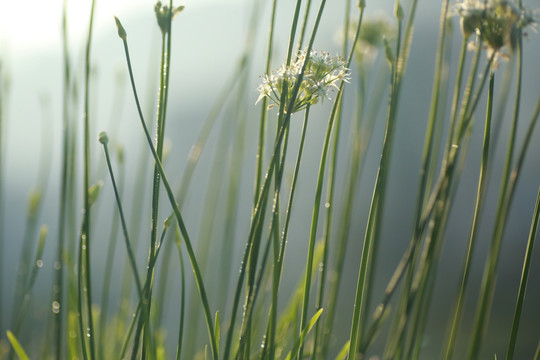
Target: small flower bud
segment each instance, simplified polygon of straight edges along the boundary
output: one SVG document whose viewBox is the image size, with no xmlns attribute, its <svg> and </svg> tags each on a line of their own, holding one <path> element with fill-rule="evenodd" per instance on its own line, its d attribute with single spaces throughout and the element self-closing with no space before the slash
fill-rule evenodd
<svg viewBox="0 0 540 360">
<path fill-rule="evenodd" d="M 100 143 L 105 145 L 106 144 L 110 141 L 109 140 L 107 133 L 104 131 L 102 132 L 100 132 L 98 136 L 98 139 Z"/>
<path fill-rule="evenodd" d="M 175 218 L 174 214 L 172 214 L 164 220 L 164 224 L 163 225 L 164 229 L 165 229 L 169 228 L 172 223 L 175 219 Z"/>
<path fill-rule="evenodd" d="M 462 17 L 460 21 L 461 30 L 463 35 L 465 39 L 468 39 L 475 31 L 475 27 L 473 23 L 467 18 L 466 17 Z"/>
<path fill-rule="evenodd" d="M 162 33 L 170 33 L 170 24 L 171 20 L 175 18 L 178 14 L 184 10 L 184 5 L 179 6 L 171 10 L 167 5 L 163 6 L 159 0 L 154 7 L 154 10 L 156 14 L 157 21 Z"/>
<path fill-rule="evenodd" d="M 91 205 L 96 201 L 98 196 L 99 196 L 100 190 L 103 185 L 103 181 L 100 180 L 99 182 L 95 184 L 90 187 L 88 191 L 89 199 L 89 204 Z"/>
<path fill-rule="evenodd" d="M 357 7 L 360 9 L 364 9 L 366 7 L 366 3 L 365 0 L 358 0 L 357 3 Z"/>
<path fill-rule="evenodd" d="M 127 36 L 127 34 L 119 19 L 116 16 L 114 17 L 118 31 L 118 33 L 119 37 L 123 40 L 126 40 Z"/>
<path fill-rule="evenodd" d="M 383 40 L 385 51 L 386 58 L 390 65 L 391 67 L 394 62 L 394 56 L 393 51 L 386 37 L 384 37 Z"/>
<path fill-rule="evenodd" d="M 399 20 L 403 19 L 404 14 L 403 13 L 403 9 L 399 2 L 396 2 L 395 13 L 396 18 Z"/>
</svg>

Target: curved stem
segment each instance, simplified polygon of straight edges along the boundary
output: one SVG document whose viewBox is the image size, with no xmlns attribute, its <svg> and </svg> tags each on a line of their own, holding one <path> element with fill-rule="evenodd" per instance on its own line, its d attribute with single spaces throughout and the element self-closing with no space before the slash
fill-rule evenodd
<svg viewBox="0 0 540 360">
<path fill-rule="evenodd" d="M 214 333 L 213 318 L 210 309 L 207 295 L 203 280 L 187 229 L 171 188 L 167 178 L 160 159 L 154 146 L 149 132 L 144 119 L 137 93 L 134 80 L 126 37 L 127 35 L 118 19 L 116 19 L 119 30 L 119 34 L 123 42 L 130 79 L 140 121 L 148 144 L 160 175 L 168 197 L 172 207 L 182 235 L 188 254 L 191 263 L 198 289 L 200 294 L 211 345 L 212 357 L 214 360 L 218 360 L 218 349 Z"/>
</svg>

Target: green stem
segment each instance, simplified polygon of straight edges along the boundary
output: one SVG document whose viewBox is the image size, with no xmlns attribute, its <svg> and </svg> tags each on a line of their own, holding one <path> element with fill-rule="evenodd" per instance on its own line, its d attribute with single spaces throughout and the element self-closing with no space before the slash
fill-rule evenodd
<svg viewBox="0 0 540 360">
<path fill-rule="evenodd" d="M 521 94 L 522 68 L 522 43 L 521 30 L 519 30 L 518 37 L 518 42 L 516 51 L 517 59 L 516 90 L 515 104 L 506 159 L 500 191 L 495 222 L 495 228 L 488 257 L 486 261 L 479 298 L 477 305 L 473 330 L 468 352 L 467 359 L 475 359 L 479 356 L 481 344 L 485 335 L 489 318 L 489 310 L 494 291 L 497 268 L 501 245 L 513 193 L 512 187 L 516 183 L 511 181 L 511 165 L 512 165 L 520 106 Z"/>
<path fill-rule="evenodd" d="M 255 256 L 256 252 L 254 249 L 258 249 L 260 241 L 262 225 L 267 202 L 267 198 L 270 184 L 276 164 L 276 160 L 279 155 L 284 135 L 291 117 L 291 113 L 283 110 L 287 108 L 292 108 L 299 90 L 300 84 L 303 78 L 308 59 L 306 58 L 295 86 L 293 89 L 290 102 L 286 105 L 284 99 L 286 94 L 284 92 L 281 99 L 278 123 L 281 125 L 276 136 L 275 145 L 270 162 L 269 167 L 266 173 L 262 188 L 258 197 L 253 211 L 249 234 L 244 253 L 238 280 L 233 301 L 233 309 L 231 312 L 231 320 L 225 346 L 224 359 L 228 359 L 232 342 L 233 330 L 241 293 L 242 286 L 245 275 L 247 263 L 252 268 L 256 265 L 252 260 L 251 256 Z M 298 0 L 289 41 L 289 49 L 286 63 L 290 63 L 295 32 L 301 0 Z M 320 21 L 320 16 L 325 1 L 323 1 L 315 25 L 307 50 L 307 56 L 308 58 L 314 41 L 314 37 Z M 247 289 L 246 300 L 252 297 L 252 289 Z"/>
<path fill-rule="evenodd" d="M 320 208 L 326 163 L 330 142 L 333 127 L 336 117 L 343 92 L 343 81 L 339 87 L 338 94 L 334 103 L 327 127 L 319 167 L 311 224 L 308 248 L 308 254 L 306 264 L 306 270 L 301 314 L 300 331 L 306 328 L 307 324 L 312 272 L 314 257 L 315 244 L 318 220 Z M 320 6 L 312 36 L 306 55 L 309 55 L 315 34 L 326 2 L 323 0 Z M 360 26 L 364 8 L 361 8 L 360 19 L 355 38 L 346 66 L 349 66 L 353 55 L 360 31 Z M 301 359 L 303 355 L 303 343 L 299 349 L 297 358 Z M 308 60 L 306 59 L 304 65 L 304 67 Z"/>
<path fill-rule="evenodd" d="M 5 85 L 3 64 L 0 58 L 0 230 L 0 254 L 0 293 L 4 294 L 4 256 L 3 258 L 5 241 L 4 234 L 4 201 L 3 195 L 4 173 L 3 169 L 5 153 L 4 142 L 4 102 L 6 97 L 4 85 Z M 2 313 L 4 312 L 0 310 L 0 324 L 4 324 Z M 3 309 L 3 297 L 0 295 L 0 309 Z M 0 333 L 4 333 L 5 329 L 0 325 Z"/>
<path fill-rule="evenodd" d="M 486 188 L 487 173 L 487 169 L 489 162 L 489 151 L 491 124 L 493 101 L 494 79 L 494 73 L 492 69 L 491 73 L 488 96 L 488 103 L 487 107 L 483 149 L 479 180 L 478 185 L 476 202 L 468 249 L 463 272 L 462 280 L 457 303 L 447 344 L 445 358 L 447 360 L 451 359 L 462 314 L 463 307 L 473 255 L 477 237 L 479 220 L 483 203 L 484 196 Z"/>
<path fill-rule="evenodd" d="M 91 228 L 90 209 L 89 186 L 90 176 L 90 133 L 89 118 L 90 66 L 91 45 L 95 5 L 95 0 L 92 0 L 90 15 L 90 19 L 86 46 L 84 87 L 84 111 L 83 115 L 84 127 L 83 170 L 84 168 L 83 181 L 83 198 L 84 206 L 83 215 L 84 217 L 82 225 L 80 238 L 81 242 L 81 247 L 79 250 L 79 267 L 81 267 L 84 254 L 84 273 L 85 277 L 84 282 L 84 286 L 80 281 L 79 286 L 85 288 L 79 290 L 79 297 L 84 292 L 86 296 L 87 326 L 87 334 L 83 331 L 82 314 L 79 314 L 80 327 L 81 333 L 80 335 L 84 350 L 86 339 L 88 339 L 90 359 L 94 360 L 96 358 L 95 345 L 95 336 L 92 311 L 91 278 L 91 263 L 90 259 L 91 247 L 90 226 Z M 82 275 L 83 268 L 79 268 L 79 280 Z"/>
<path fill-rule="evenodd" d="M 332 219 L 334 204 L 334 193 L 338 155 L 338 148 L 341 128 L 342 110 L 342 102 L 340 101 L 338 107 L 330 166 L 328 179 L 327 193 L 327 197 L 325 205 L 326 211 L 325 223 L 323 233 L 324 244 L 323 257 L 321 265 L 319 285 L 316 309 L 322 309 L 324 305 L 325 288 L 328 269 L 328 258 L 330 250 L 330 241 L 332 225 Z M 317 321 L 314 336 L 314 346 L 312 356 L 312 360 L 316 360 L 319 352 L 322 354 L 324 346 L 324 333 L 325 329 L 323 321 Z M 348 46 L 350 12 L 351 2 L 347 0 L 345 6 L 345 12 L 343 36 L 343 46 L 342 50 L 343 54 L 347 54 Z M 358 24 L 358 28 L 361 28 L 362 18 L 362 12 Z M 320 334 L 322 328 L 323 333 Z"/>
<path fill-rule="evenodd" d="M 66 227 L 66 219 L 68 188 L 69 158 L 70 129 L 69 122 L 69 103 L 70 101 L 69 92 L 71 77 L 70 65 L 68 48 L 67 27 L 67 0 L 64 0 L 63 6 L 62 25 L 62 37 L 64 70 L 63 93 L 63 112 L 62 116 L 63 120 L 62 161 L 60 192 L 60 201 L 58 231 L 58 244 L 56 258 L 57 266 L 55 266 L 55 284 L 53 287 L 53 303 L 58 305 L 57 309 L 54 313 L 54 335 L 55 353 L 56 359 L 62 359 L 62 328 L 64 315 L 67 309 L 63 301 L 64 281 L 63 277 L 65 233 Z"/>
<path fill-rule="evenodd" d="M 139 300 L 142 299 L 142 284 L 138 273 L 137 266 L 134 253 L 132 248 L 130 239 L 128 234 L 127 223 L 126 224 L 123 208 L 120 197 L 120 195 L 114 175 L 111 163 L 110 158 L 107 141 L 102 141 L 104 152 L 106 158 L 107 166 L 113 187 L 114 192 L 120 218 L 124 238 L 129 261 L 133 274 L 135 280 L 136 288 L 139 298 Z"/>
<path fill-rule="evenodd" d="M 307 27 L 308 20 L 312 2 L 311 0 L 307 0 L 304 17 L 301 29 L 300 36 L 298 41 L 298 45 L 297 50 L 300 51 L 303 45 L 304 37 L 305 39 L 305 34 Z"/>
<path fill-rule="evenodd" d="M 264 343 L 263 353 L 268 358 L 273 359 L 275 355 L 275 341 L 277 322 L 277 316 L 278 296 L 279 288 L 283 266 L 283 260 L 290 222 L 290 218 L 298 176 L 299 168 L 302 156 L 309 115 L 309 105 L 306 109 L 298 153 L 295 167 L 291 184 L 291 188 L 287 205 L 284 227 L 282 232 L 281 239 L 278 249 L 274 248 L 275 255 L 272 282 L 271 304 L 268 317 L 267 338 Z M 272 223 L 273 235 L 277 231 L 277 227 Z M 284 165 L 284 159 L 282 159 L 282 163 L 280 167 L 282 173 Z"/>
<path fill-rule="evenodd" d="M 116 18 L 119 34 L 123 42 L 130 79 L 139 116 L 148 144 L 158 168 L 160 176 L 166 191 L 180 229 L 190 260 L 202 302 L 211 345 L 212 357 L 214 360 L 218 360 L 218 350 L 214 334 L 213 318 L 210 309 L 204 283 L 192 245 L 180 211 L 160 160 L 155 149 L 143 116 L 136 89 L 130 60 L 128 47 L 126 39 L 127 35 L 120 23 Z"/>
<path fill-rule="evenodd" d="M 513 360 L 515 347 L 523 305 L 527 285 L 535 239 L 537 234 L 540 217 L 540 187 L 539 189 L 536 204 L 530 231 L 525 256 L 519 290 L 513 321 L 510 339 L 507 351 L 506 360 Z"/>
<path fill-rule="evenodd" d="M 181 287 L 180 310 L 179 329 L 177 349 L 176 356 L 176 360 L 181 360 L 181 355 L 183 344 L 184 321 L 185 313 L 184 315 L 185 307 L 185 280 L 184 265 L 183 258 L 181 250 L 180 241 L 181 241 L 180 234 L 177 233 L 175 237 L 176 237 L 176 243 L 179 256 L 180 263 L 181 281 Z"/>
</svg>

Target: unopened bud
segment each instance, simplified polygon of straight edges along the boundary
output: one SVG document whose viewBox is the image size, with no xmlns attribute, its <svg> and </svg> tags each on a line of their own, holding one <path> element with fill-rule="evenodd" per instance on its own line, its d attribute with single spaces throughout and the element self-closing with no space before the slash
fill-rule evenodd
<svg viewBox="0 0 540 360">
<path fill-rule="evenodd" d="M 385 50 L 385 54 L 386 58 L 390 65 L 391 67 L 394 62 L 394 55 L 391 47 L 386 37 L 383 37 L 383 41 Z"/>
<path fill-rule="evenodd" d="M 102 132 L 100 132 L 98 136 L 98 139 L 100 143 L 105 145 L 106 144 L 110 141 L 109 140 L 107 133 L 104 131 Z"/>
<path fill-rule="evenodd" d="M 126 40 L 127 36 L 127 34 L 119 19 L 116 16 L 114 17 L 118 31 L 118 33 L 119 37 L 123 40 Z"/>
</svg>

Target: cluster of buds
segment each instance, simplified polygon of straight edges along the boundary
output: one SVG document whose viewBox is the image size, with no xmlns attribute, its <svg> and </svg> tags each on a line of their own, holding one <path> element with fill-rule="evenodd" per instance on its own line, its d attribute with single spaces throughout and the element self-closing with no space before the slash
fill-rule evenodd
<svg viewBox="0 0 540 360">
<path fill-rule="evenodd" d="M 300 51 L 297 56 L 296 60 L 289 65 L 284 64 L 278 69 L 269 74 L 263 76 L 262 81 L 258 88 L 259 94 L 258 102 L 266 97 L 272 102 L 267 108 L 279 107 L 282 100 L 282 95 L 284 95 L 284 113 L 292 113 L 300 111 L 304 109 L 309 105 L 315 104 L 325 98 L 330 99 L 329 93 L 334 88 L 338 88 L 337 83 L 341 81 L 348 82 L 350 73 L 343 58 L 336 56 L 330 56 L 329 53 L 312 50 L 308 57 L 306 51 Z M 292 102 L 293 92 L 299 81 L 300 82 L 297 95 Z M 300 80 L 300 75 L 307 57 L 307 61 L 302 79 Z"/>
<path fill-rule="evenodd" d="M 461 17 L 461 28 L 465 37 L 469 37 L 472 33 L 476 33 L 492 50 L 497 51 L 507 44 L 513 50 L 515 49 L 519 34 L 519 30 L 535 22 L 534 18 L 531 11 L 526 9 L 522 9 L 509 0 L 467 0 L 456 5 L 457 12 Z"/>
<path fill-rule="evenodd" d="M 184 10 L 184 6 L 182 5 L 172 9 L 172 10 L 166 5 L 162 5 L 161 1 L 157 1 L 154 7 L 154 11 L 155 11 L 158 24 L 160 28 L 163 33 L 170 33 L 170 24 L 171 20 L 175 18 L 180 12 Z"/>
</svg>

